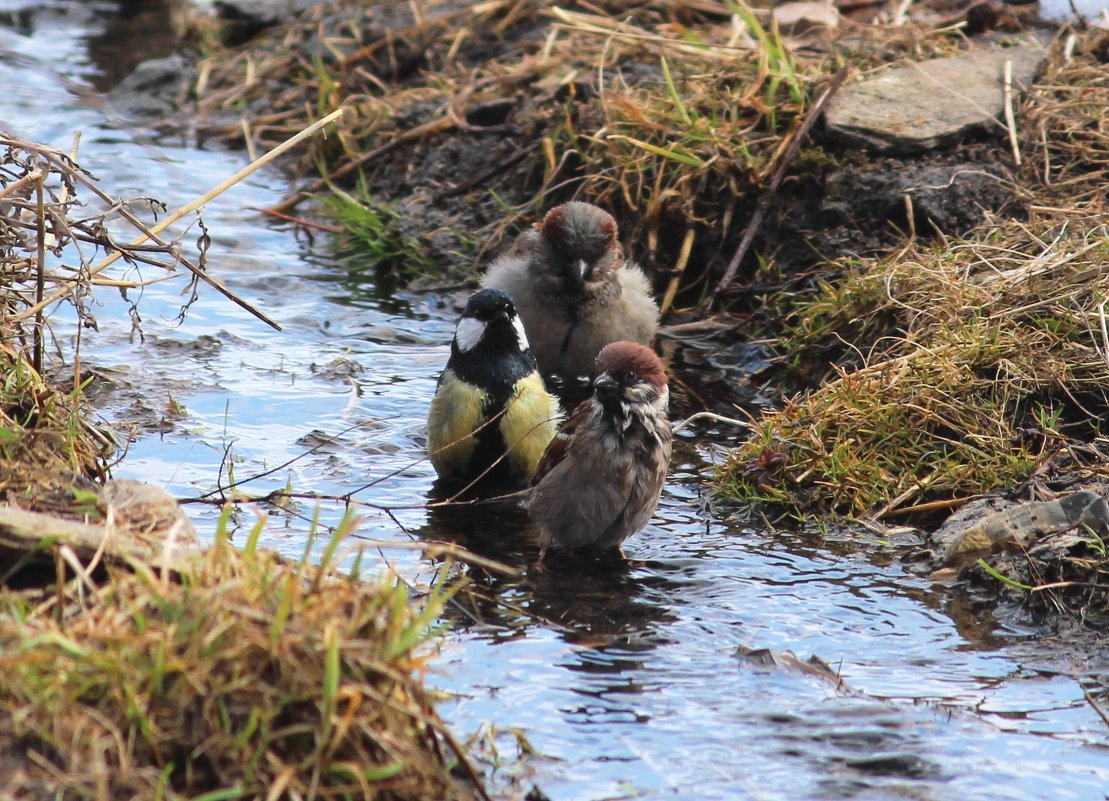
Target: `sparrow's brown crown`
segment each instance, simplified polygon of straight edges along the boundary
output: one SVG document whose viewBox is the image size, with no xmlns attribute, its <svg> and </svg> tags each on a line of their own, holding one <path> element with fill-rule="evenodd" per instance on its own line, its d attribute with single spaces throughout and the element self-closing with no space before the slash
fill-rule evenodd
<svg viewBox="0 0 1109 801">
<path fill-rule="evenodd" d="M 643 379 L 650 381 L 660 388 L 665 387 L 668 381 L 666 371 L 659 357 L 649 347 L 626 341 L 618 341 L 605 346 L 598 355 L 596 361 L 596 372 L 614 374 L 633 372 Z"/>
<path fill-rule="evenodd" d="M 583 258 L 590 262 L 595 261 L 609 251 L 618 249 L 618 231 L 615 219 L 602 209 L 592 204 L 576 201 L 572 201 L 551 209 L 545 217 L 540 230 L 541 236 L 553 247 L 568 257 Z"/>
</svg>

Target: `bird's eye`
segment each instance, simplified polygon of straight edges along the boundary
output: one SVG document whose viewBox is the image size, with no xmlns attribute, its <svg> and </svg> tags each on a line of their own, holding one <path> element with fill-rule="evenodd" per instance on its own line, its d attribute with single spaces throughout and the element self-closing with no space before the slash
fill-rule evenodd
<svg viewBox="0 0 1109 801">
<path fill-rule="evenodd" d="M 633 370 L 629 370 L 624 372 L 623 377 L 626 383 L 634 383 L 638 378 L 638 374 Z"/>
</svg>

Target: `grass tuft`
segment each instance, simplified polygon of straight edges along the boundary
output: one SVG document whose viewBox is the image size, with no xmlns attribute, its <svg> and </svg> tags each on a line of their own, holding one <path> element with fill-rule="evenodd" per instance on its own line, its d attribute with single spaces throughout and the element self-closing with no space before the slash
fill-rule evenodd
<svg viewBox="0 0 1109 801">
<path fill-rule="evenodd" d="M 1109 290 L 1109 277 L 1101 267 L 1109 256 L 1107 229 L 1095 221 L 1046 218 L 1027 223 L 1005 222 L 945 249 L 915 247 L 850 273 L 834 290 L 825 286 L 796 308 L 788 346 L 800 362 L 814 351 L 844 354 L 818 389 L 761 418 L 754 437 L 734 454 L 720 477 L 723 490 L 736 497 L 774 500 L 798 510 L 833 510 L 860 516 L 885 513 L 916 504 L 1016 486 L 1071 442 L 1089 442 L 1103 434 L 1103 418 L 1109 410 L 1109 368 L 1100 326 Z M 767 448 L 777 456 L 776 471 L 761 470 Z"/>
<path fill-rule="evenodd" d="M 0 695 L 9 713 L 0 724 L 7 754 L 19 767 L 6 771 L 6 788 L 76 799 L 113 797 L 207 798 L 268 797 L 391 799 L 468 798 L 472 794 L 451 777 L 451 764 L 465 756 L 453 752 L 421 680 L 429 652 L 429 623 L 440 611 L 450 591 L 433 592 L 422 611 L 413 609 L 405 586 L 389 579 L 364 584 L 339 577 L 324 567 L 286 562 L 265 551 L 236 551 L 222 535 L 211 549 L 170 581 L 143 570 L 113 568 L 94 591 L 77 592 L 75 581 L 64 592 L 0 589 L 0 648 L 5 656 Z"/>
<path fill-rule="evenodd" d="M 398 225 L 399 215 L 390 205 L 373 197 L 363 180 L 351 193 L 332 185 L 330 195 L 324 197 L 323 204 L 342 229 L 339 246 L 354 255 L 358 267 L 387 273 L 405 280 L 427 277 L 433 273 L 433 262 L 417 242 L 407 237 Z"/>
</svg>

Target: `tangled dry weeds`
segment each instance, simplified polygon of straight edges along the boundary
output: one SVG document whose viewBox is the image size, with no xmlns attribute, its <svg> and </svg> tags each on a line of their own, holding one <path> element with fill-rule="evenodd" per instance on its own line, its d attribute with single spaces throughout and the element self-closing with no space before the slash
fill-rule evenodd
<svg viewBox="0 0 1109 801">
<path fill-rule="evenodd" d="M 965 497 L 1024 481 L 1065 450 L 1099 440 L 1101 418 L 1109 408 L 1109 364 L 1102 329 L 1109 279 L 1102 266 L 1109 252 L 1104 224 L 1085 225 L 1071 217 L 1042 216 L 1027 222 L 1008 221 L 979 229 L 975 239 L 949 243 L 946 248 L 915 244 L 888 260 L 854 266 L 841 282 L 797 309 L 791 342 L 795 353 L 839 339 L 848 350 L 823 386 L 760 420 L 757 436 L 737 453 L 725 475 L 739 493 L 748 462 L 767 449 L 787 455 L 787 462 L 774 482 L 762 481 L 757 490 L 768 498 L 814 509 L 837 510 L 860 516 L 904 513 L 911 506 Z M 1105 471 L 1099 449 L 1080 461 L 1091 471 Z"/>
<path fill-rule="evenodd" d="M 115 445 L 107 434 L 89 423 L 78 390 L 68 393 L 43 378 L 43 363 L 51 332 L 44 310 L 57 300 L 68 302 L 76 310 L 78 343 L 82 329 L 97 327 L 88 302 L 95 286 L 110 286 L 125 290 L 143 285 L 146 268 L 171 274 L 180 260 L 180 242 L 120 243 L 110 221 L 134 217 L 131 208 L 152 203 L 146 199 L 115 202 L 102 193 L 89 173 L 79 168 L 72 156 L 0 133 L 0 370 L 4 376 L 0 389 L 0 425 L 5 433 L 0 449 L 0 497 L 28 502 L 64 488 L 78 476 L 103 475 L 105 460 Z M 122 256 L 129 268 L 121 275 L 109 276 L 103 271 Z M 74 358 L 72 387 L 81 387 L 80 363 Z"/>
</svg>

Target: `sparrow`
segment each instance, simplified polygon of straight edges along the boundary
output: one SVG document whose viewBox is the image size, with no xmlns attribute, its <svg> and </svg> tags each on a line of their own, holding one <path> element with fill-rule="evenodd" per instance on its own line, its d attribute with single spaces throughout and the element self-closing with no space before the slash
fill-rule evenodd
<svg viewBox="0 0 1109 801">
<path fill-rule="evenodd" d="M 593 204 L 573 201 L 551 209 L 540 224 L 519 236 L 510 250 L 493 261 L 480 284 L 485 287 L 503 290 L 513 297 L 542 373 L 555 373 L 567 379 L 592 374 L 595 357 L 602 347 L 619 339 L 647 345 L 657 331 L 659 311 L 646 277 L 634 262 L 625 259 L 614 217 Z"/>
<path fill-rule="evenodd" d="M 428 413 L 427 449 L 432 463 L 440 478 L 458 481 L 486 481 L 504 484 L 526 485 L 535 472 L 542 453 L 555 434 L 561 418 L 557 399 L 547 391 L 512 300 L 502 290 L 482 289 L 470 297 L 456 328 L 447 365 L 441 374 Z"/>
<path fill-rule="evenodd" d="M 538 561 L 542 562 L 548 549 L 617 548 L 628 536 L 644 527 L 657 507 L 672 452 L 672 429 L 668 417 L 668 389 L 666 372 L 657 355 L 645 346 L 620 340 L 604 347 L 597 356 L 592 396 L 578 405 L 544 452 L 527 498 L 528 511 L 539 530 L 541 549 Z"/>
</svg>

